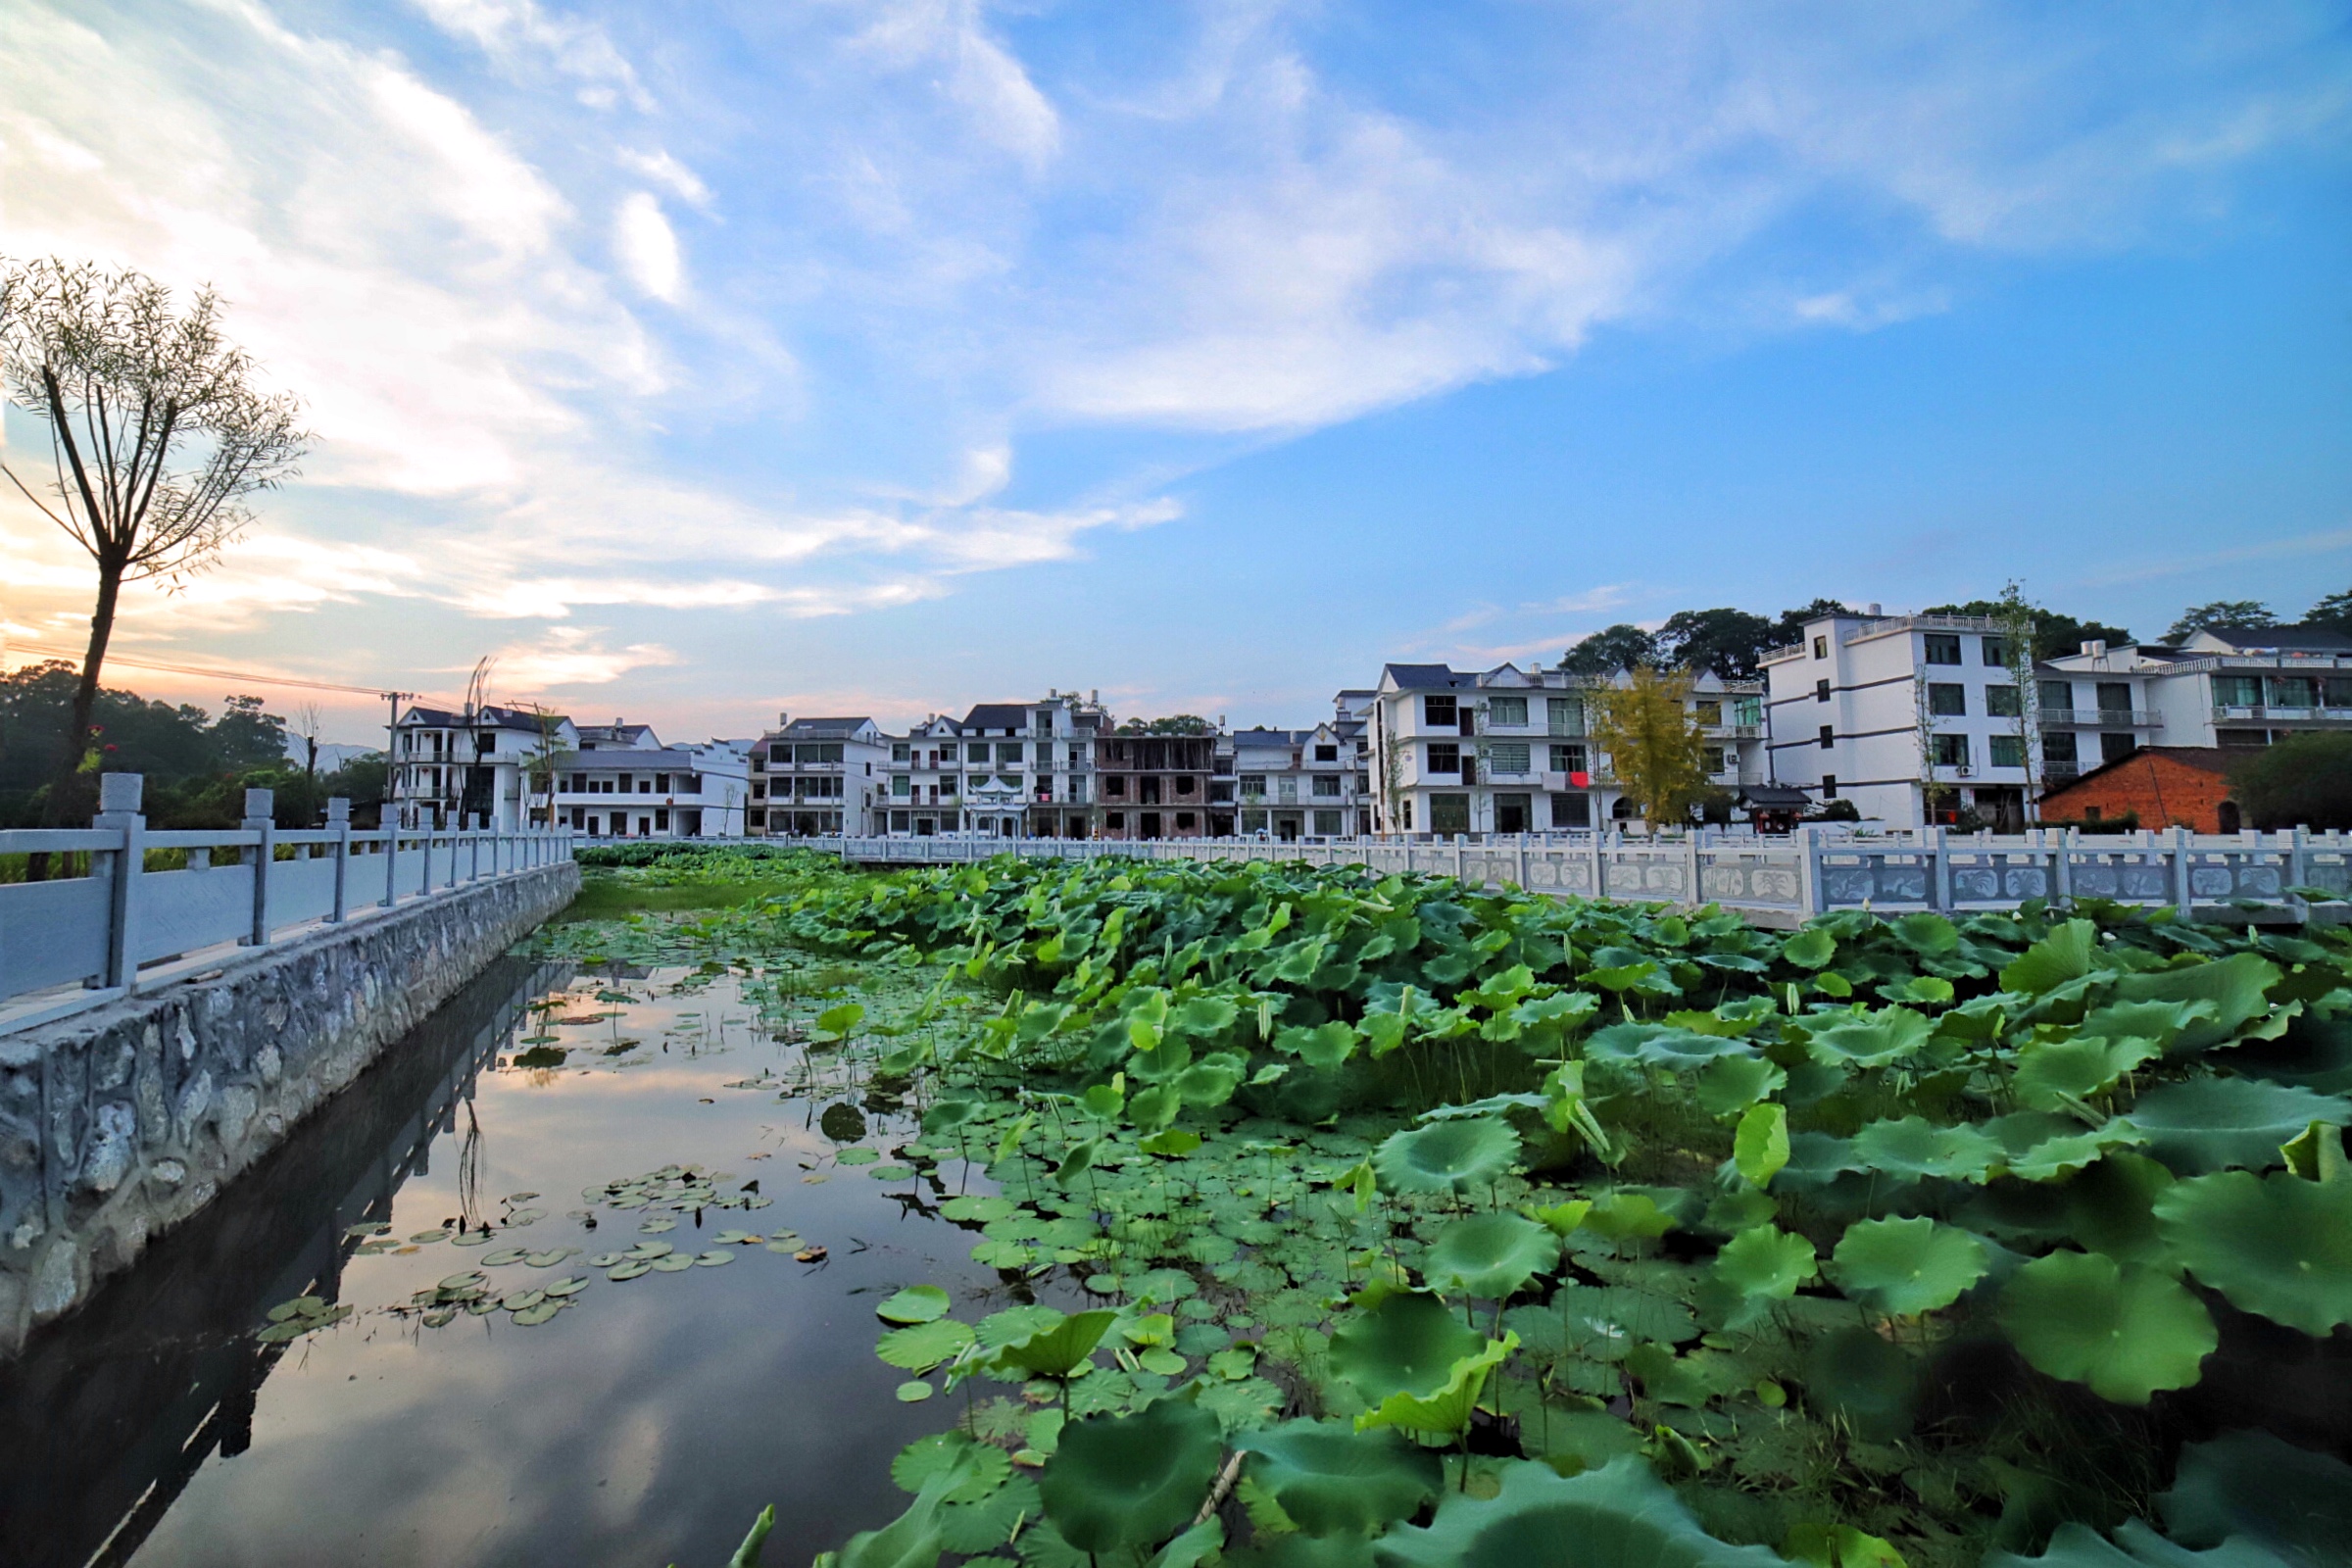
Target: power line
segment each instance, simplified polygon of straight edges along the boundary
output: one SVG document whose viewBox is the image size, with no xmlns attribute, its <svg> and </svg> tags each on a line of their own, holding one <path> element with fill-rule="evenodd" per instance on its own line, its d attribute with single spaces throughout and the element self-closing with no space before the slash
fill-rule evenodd
<svg viewBox="0 0 2352 1568">
<path fill-rule="evenodd" d="M 246 671 L 236 671 L 145 660 L 110 654 L 106 662 L 143 670 L 219 678 L 224 680 L 355 694 L 380 699 L 386 695 L 386 689 L 317 681 Z M 78 662 L 79 656 L 71 651 L 19 643 L 10 651 Z M 403 696 L 428 696 L 433 694 L 402 693 Z"/>
</svg>

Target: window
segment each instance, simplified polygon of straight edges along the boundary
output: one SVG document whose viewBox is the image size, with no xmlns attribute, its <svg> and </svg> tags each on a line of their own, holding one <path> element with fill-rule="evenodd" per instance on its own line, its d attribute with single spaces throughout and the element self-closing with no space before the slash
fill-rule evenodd
<svg viewBox="0 0 2352 1568">
<path fill-rule="evenodd" d="M 1320 798 L 1337 799 L 1341 794 L 1341 778 L 1337 775 L 1317 775 L 1312 778 L 1312 796 Z"/>
<path fill-rule="evenodd" d="M 1191 831 L 1195 828 L 1197 820 L 1196 813 L 1188 811 L 1182 811 L 1175 814 L 1175 826 L 1178 831 Z"/>
<path fill-rule="evenodd" d="M 1522 775 L 1530 771 L 1530 746 L 1524 742 L 1500 742 L 1491 745 L 1490 752 L 1492 771 L 1498 774 Z"/>
<path fill-rule="evenodd" d="M 1454 727 L 1458 721 L 1457 700 L 1449 695 L 1428 695 L 1423 698 L 1424 723 L 1432 727 Z"/>
<path fill-rule="evenodd" d="M 1818 727 L 1818 742 L 1820 749 L 1829 750 L 1834 748 L 1835 740 L 1835 735 L 1833 726 L 1825 724 Z"/>
<path fill-rule="evenodd" d="M 1583 745 L 1554 743 L 1550 747 L 1549 762 L 1551 771 L 1562 773 L 1582 772 L 1587 770 L 1586 749 Z"/>
<path fill-rule="evenodd" d="M 1592 823 L 1590 795 L 1560 793 L 1551 796 L 1551 826 L 1556 829 L 1589 829 Z"/>
<path fill-rule="evenodd" d="M 966 761 L 987 764 L 991 759 L 991 747 L 986 743 L 972 743 L 966 749 Z"/>
<path fill-rule="evenodd" d="M 656 774 L 653 792 L 665 795 L 671 793 L 671 775 L 665 774 Z"/>
<path fill-rule="evenodd" d="M 1124 798 L 1127 792 L 1126 787 L 1127 781 L 1124 776 L 1116 774 L 1104 775 L 1102 783 L 1102 793 L 1107 798 Z"/>
<path fill-rule="evenodd" d="M 2212 677 L 2215 705 L 2226 707 L 2256 707 L 2261 705 L 2261 682 L 2259 676 L 2218 675 Z"/>
<path fill-rule="evenodd" d="M 1024 758 L 1024 748 L 1018 741 L 996 745 L 996 763 L 1001 768 L 1019 768 Z"/>
<path fill-rule="evenodd" d="M 1527 723 L 1528 706 L 1525 697 L 1497 697 L 1491 698 L 1489 716 L 1492 724 L 1511 726 L 1523 726 Z"/>
<path fill-rule="evenodd" d="M 1832 693 L 1831 682 L 1826 677 L 1815 680 L 1814 694 L 1817 703 L 1828 703 L 1831 699 Z"/>
<path fill-rule="evenodd" d="M 1428 746 L 1426 771 L 1433 773 L 1460 773 L 1461 765 L 1458 743 L 1433 743 Z"/>
<path fill-rule="evenodd" d="M 572 774 L 569 789 L 574 793 L 588 793 L 588 782 L 585 774 Z"/>
<path fill-rule="evenodd" d="M 2102 764 L 2128 758 L 2136 748 L 2135 738 L 2128 732 L 2104 732 L 2100 734 L 2101 759 Z"/>
<path fill-rule="evenodd" d="M 1209 787 L 1208 799 L 1212 803 L 1231 803 L 1234 798 L 1232 780 L 1212 780 Z"/>
<path fill-rule="evenodd" d="M 893 743 L 892 752 L 892 759 L 893 762 L 906 763 L 910 762 L 912 759 L 911 744 L 905 742 Z"/>
<path fill-rule="evenodd" d="M 617 775 L 617 788 L 619 793 L 630 793 L 632 789 L 631 775 L 624 773 Z"/>
<path fill-rule="evenodd" d="M 666 832 L 669 827 L 669 811 L 665 808 L 658 808 L 655 812 L 655 826 L 658 831 Z"/>
<path fill-rule="evenodd" d="M 1931 683 L 1928 688 L 1928 708 L 1931 714 L 1936 716 L 1966 716 L 1965 687 L 1958 684 Z"/>
<path fill-rule="evenodd" d="M 2039 706 L 2045 717 L 2070 713 L 2073 708 L 2073 687 L 2070 681 L 2055 679 L 2043 679 L 2038 682 L 2037 694 Z"/>
<path fill-rule="evenodd" d="M 1828 659 L 1829 653 L 1828 640 L 1826 636 L 1816 635 L 1812 640 L 1812 657 L 1816 660 Z"/>
<path fill-rule="evenodd" d="M 2352 708 L 2352 677 L 2330 676 L 2323 680 L 2323 700 L 2326 706 L 2331 708 Z"/>
<path fill-rule="evenodd" d="M 1104 820 L 1106 829 L 1113 830 L 1123 830 L 1125 825 L 1123 811 L 1110 811 L 1105 814 Z"/>
<path fill-rule="evenodd" d="M 1339 836 L 1344 830 L 1342 824 L 1343 812 L 1338 809 L 1319 809 L 1313 812 L 1314 832 L 1322 836 Z"/>
<path fill-rule="evenodd" d="M 2269 706 L 2285 709 L 2306 709 L 2318 706 L 2318 684 L 2311 677 L 2276 677 L 2269 682 Z"/>
<path fill-rule="evenodd" d="M 2079 762 L 2078 736 L 2074 731 L 2047 731 L 2041 736 L 2041 750 L 2045 763 L 2074 765 Z"/>
<path fill-rule="evenodd" d="M 1174 781 L 1175 793 L 1182 795 L 1190 795 L 1195 793 L 1196 783 L 1194 777 L 1187 775 L 1178 775 Z"/>
<path fill-rule="evenodd" d="M 2096 700 L 2100 712 L 2130 712 L 2134 707 L 2132 689 L 2128 682 L 2101 682 L 2096 684 Z"/>
<path fill-rule="evenodd" d="M 754 781 L 751 786 L 751 798 L 758 800 L 762 800 L 766 798 L 767 784 L 763 781 Z M 788 790 L 789 786 L 789 780 L 782 780 L 778 781 Z"/>
<path fill-rule="evenodd" d="M 1995 735 L 1988 738 L 1988 758 L 1991 767 L 2020 768 L 2026 766 L 2024 738 L 2016 735 Z"/>
<path fill-rule="evenodd" d="M 1525 833 L 1532 824 L 1532 797 L 1524 794 L 1499 794 L 1494 797 L 1494 830 L 1501 833 Z"/>
<path fill-rule="evenodd" d="M 1723 711 L 1722 703 L 1718 700 L 1699 700 L 1694 705 L 1694 711 L 1697 722 L 1702 725 L 1711 726 L 1720 726 L 1723 722 Z"/>
<path fill-rule="evenodd" d="M 1957 767 L 1970 765 L 1969 738 L 1965 735 L 1937 734 L 1931 737 L 1931 762 L 1937 767 Z"/>
<path fill-rule="evenodd" d="M 2015 685 L 1988 685 L 1985 689 L 1985 711 L 1990 717 L 2022 717 L 2020 689 Z"/>
<path fill-rule="evenodd" d="M 1983 665 L 1989 667 L 2006 667 L 2008 661 L 2008 646 L 2006 637 L 1986 636 L 1982 639 L 1981 655 Z"/>
<path fill-rule="evenodd" d="M 803 764 L 811 763 L 840 763 L 844 759 L 844 747 L 842 742 L 828 742 L 824 743 L 801 744 L 795 748 L 798 762 Z"/>
<path fill-rule="evenodd" d="M 1706 773 L 1711 776 L 1723 773 L 1727 768 L 1726 750 L 1723 746 L 1709 746 L 1704 749 L 1704 764 Z"/>
<path fill-rule="evenodd" d="M 1470 831 L 1469 796 L 1463 794 L 1440 794 L 1429 797 L 1430 814 L 1430 830 L 1440 834 L 1466 833 Z"/>
<path fill-rule="evenodd" d="M 654 781 L 653 776 L 649 775 L 639 779 L 638 793 L 648 795 L 655 793 Z"/>
<path fill-rule="evenodd" d="M 1246 774 L 1239 776 L 1238 783 L 1244 797 L 1263 797 L 1266 792 L 1266 777 L 1262 774 Z"/>
<path fill-rule="evenodd" d="M 1575 697 L 1556 697 L 1546 699 L 1549 734 L 1565 736 L 1582 736 L 1585 732 L 1585 712 L 1582 699 Z"/>
<path fill-rule="evenodd" d="M 1335 763 L 1340 760 L 1338 745 L 1319 745 L 1314 748 L 1314 760 L 1323 763 Z"/>
<path fill-rule="evenodd" d="M 1836 774 L 1823 774 L 1821 782 L 1821 790 L 1824 801 L 1838 799 L 1838 784 Z"/>
<path fill-rule="evenodd" d="M 1408 797 L 1401 802 L 1402 828 L 1406 831 L 1412 831 L 1414 820 L 1414 807 L 1412 798 Z"/>
<path fill-rule="evenodd" d="M 1958 665 L 1962 663 L 1960 638 L 1953 634 L 1928 633 L 1923 635 L 1925 650 L 1925 662 L 1932 665 Z"/>
<path fill-rule="evenodd" d="M 745 815 L 747 827 L 764 829 L 766 822 L 766 811 L 762 808 L 747 808 Z"/>
</svg>

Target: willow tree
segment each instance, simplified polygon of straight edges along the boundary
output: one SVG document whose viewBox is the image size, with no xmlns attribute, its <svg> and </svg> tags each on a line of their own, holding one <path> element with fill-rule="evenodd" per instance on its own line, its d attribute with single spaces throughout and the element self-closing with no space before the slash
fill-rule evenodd
<svg viewBox="0 0 2352 1568">
<path fill-rule="evenodd" d="M 207 287 L 177 311 L 169 288 L 137 271 L 51 260 L 0 263 L 0 372 L 8 399 L 47 429 L 51 471 L 30 479 L 3 462 L 0 471 L 39 511 L 90 554 L 97 571 L 96 597 L 59 778 L 50 791 L 46 819 L 63 820 L 73 774 L 89 770 L 92 713 L 123 586 L 145 580 L 175 581 L 210 566 L 252 519 L 249 498 L 291 477 L 306 443 L 294 398 L 259 388 L 251 359 L 221 334 L 220 299 Z"/>
<path fill-rule="evenodd" d="M 1654 831 L 1665 824 L 1683 821 L 1708 789 L 1704 731 L 1690 703 L 1691 681 L 1686 674 L 1636 667 L 1623 677 L 1625 683 L 1594 682 L 1585 695 L 1593 746 L 1608 755 L 1610 767 L 1620 791 L 1634 803 Z"/>
</svg>

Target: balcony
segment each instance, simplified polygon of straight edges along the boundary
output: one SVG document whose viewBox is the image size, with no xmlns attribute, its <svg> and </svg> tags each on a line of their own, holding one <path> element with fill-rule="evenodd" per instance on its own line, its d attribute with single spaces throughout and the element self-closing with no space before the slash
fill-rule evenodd
<svg viewBox="0 0 2352 1568">
<path fill-rule="evenodd" d="M 2064 709 L 2044 708 L 2039 710 L 2039 721 L 2045 727 L 2144 728 L 2159 727 L 2162 721 L 2161 714 L 2154 710 L 2132 709 Z"/>
<path fill-rule="evenodd" d="M 2212 717 L 2215 723 L 2233 723 L 2251 720 L 2272 722 L 2352 724 L 2352 708 L 2255 706 L 2217 706 L 2212 709 Z"/>
</svg>

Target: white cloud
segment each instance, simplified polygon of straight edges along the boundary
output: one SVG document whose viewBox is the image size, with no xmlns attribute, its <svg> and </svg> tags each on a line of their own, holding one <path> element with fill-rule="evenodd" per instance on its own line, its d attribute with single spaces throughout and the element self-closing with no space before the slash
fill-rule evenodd
<svg viewBox="0 0 2352 1568">
<path fill-rule="evenodd" d="M 625 198 L 614 215 L 614 250 L 624 270 L 644 293 L 667 303 L 675 303 L 683 291 L 683 262 L 678 242 L 655 196 L 640 191 Z"/>
<path fill-rule="evenodd" d="M 700 176 L 665 151 L 658 148 L 650 152 L 624 148 L 615 155 L 620 166 L 663 187 L 698 210 L 709 212 L 714 205 L 714 196 Z"/>
<path fill-rule="evenodd" d="M 643 112 L 655 107 L 632 67 L 600 28 L 580 21 L 550 19 L 533 0 L 415 0 L 419 9 L 442 30 L 472 42 L 510 73 L 522 74 L 541 64 L 580 82 L 578 98 L 593 108 L 610 108 L 622 98 Z"/>
<path fill-rule="evenodd" d="M 494 652 L 495 683 L 501 692 L 534 695 L 573 687 L 611 684 L 636 670 L 673 666 L 683 662 L 674 651 L 655 643 L 633 644 L 617 649 L 608 648 L 602 643 L 603 628 L 552 627 L 525 641 L 510 642 Z M 444 666 L 443 672 L 456 676 L 471 666 Z"/>
<path fill-rule="evenodd" d="M 1061 133 L 1060 119 L 1021 64 L 984 24 L 978 0 L 893 0 L 877 7 L 872 21 L 852 40 L 851 51 L 896 72 L 931 72 L 930 80 L 965 113 L 965 122 L 997 146 L 1039 168 L 1058 150 Z"/>
</svg>

